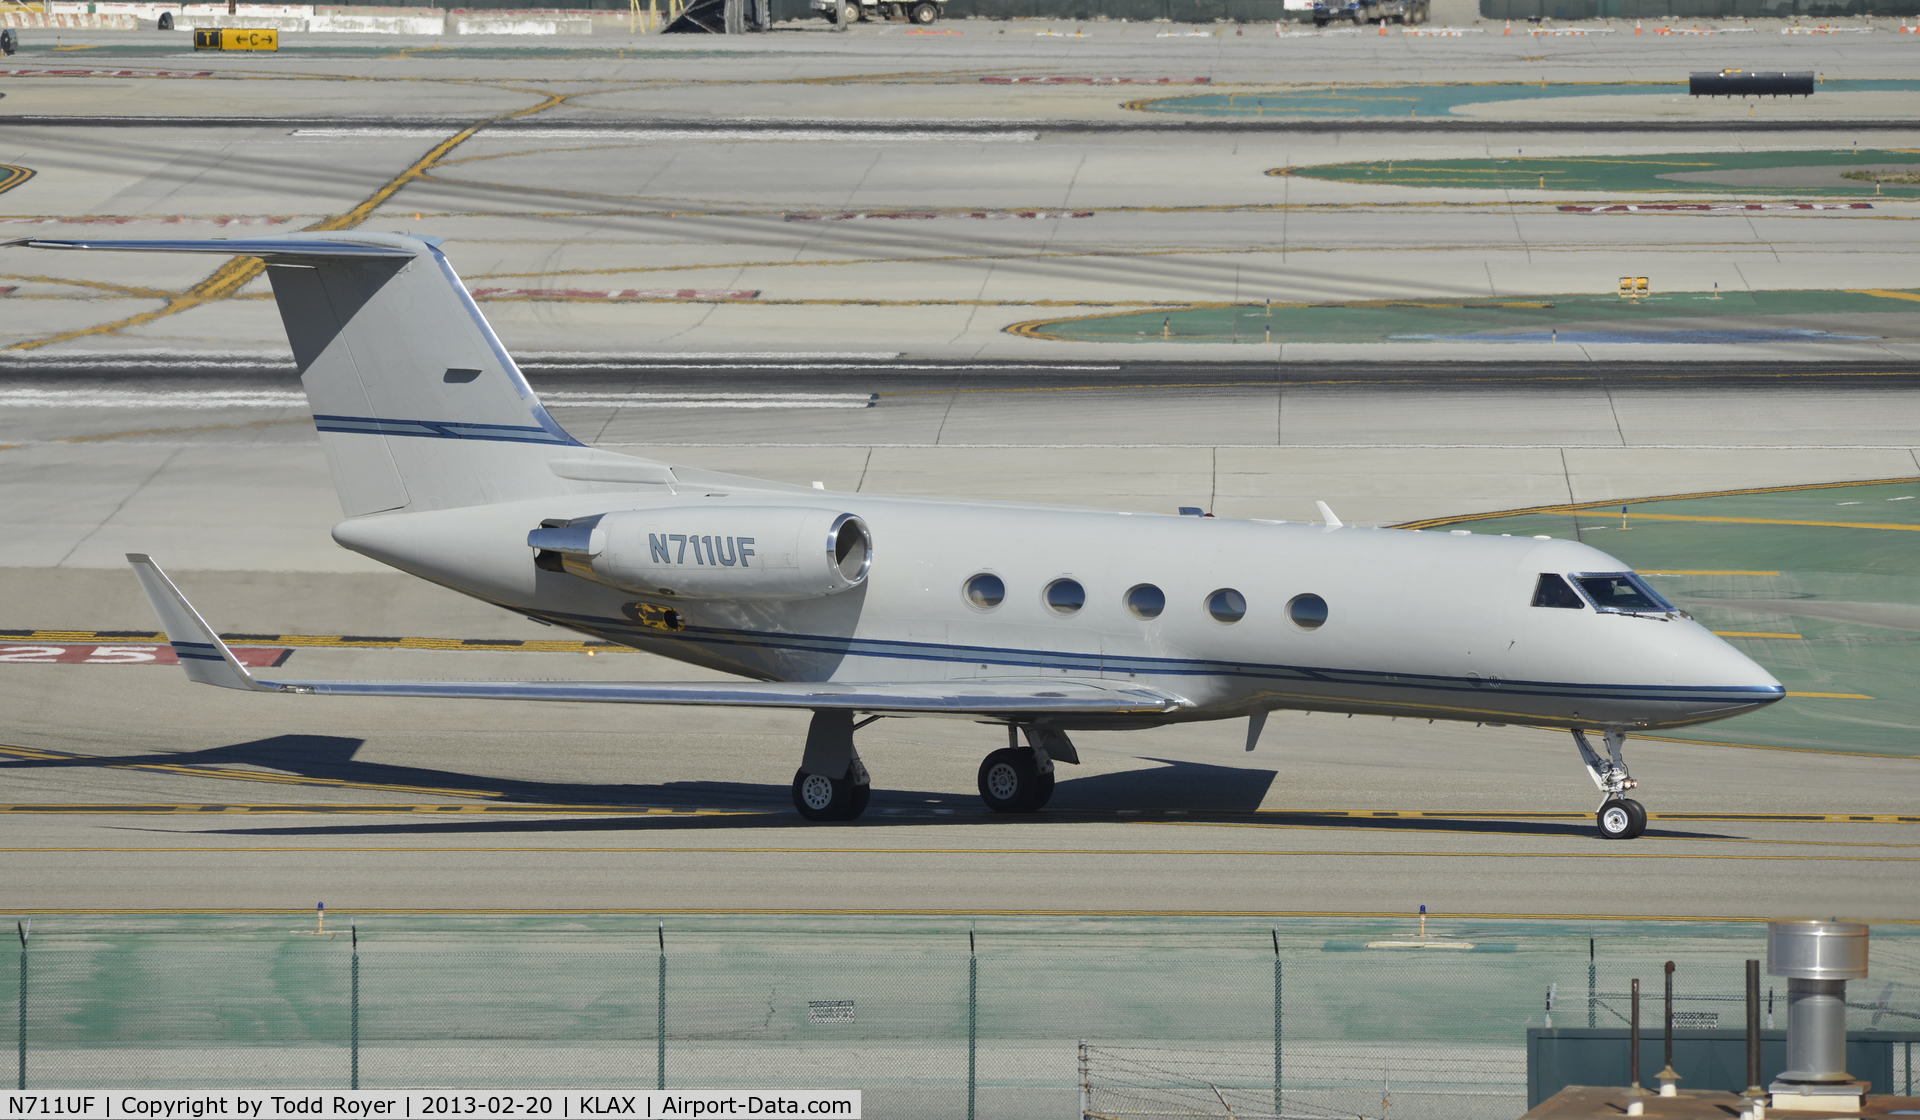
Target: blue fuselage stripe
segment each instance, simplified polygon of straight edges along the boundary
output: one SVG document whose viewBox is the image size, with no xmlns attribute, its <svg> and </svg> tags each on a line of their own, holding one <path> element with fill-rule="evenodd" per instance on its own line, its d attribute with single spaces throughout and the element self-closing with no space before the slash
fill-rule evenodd
<svg viewBox="0 0 1920 1120">
<path fill-rule="evenodd" d="M 574 442 L 563 433 L 558 435 L 539 425 L 514 425 L 484 424 L 454 421 L 398 419 L 314 414 L 315 425 L 320 432 L 472 440 L 519 442 L 565 445 Z"/>
<path fill-rule="evenodd" d="M 635 635 L 715 646 L 750 647 L 791 652 L 898 660 L 1050 668 L 1096 672 L 1129 672 L 1171 676 L 1223 676 L 1349 687 L 1384 687 L 1432 692 L 1574 700 L 1650 700 L 1672 703 L 1752 704 L 1783 697 L 1783 686 L 1678 686 L 1502 680 L 1495 684 L 1468 678 L 1369 670 L 1324 668 L 1147 656 L 1128 656 L 949 645 L 885 639 L 863 639 L 691 627 L 680 632 L 666 631 L 602 617 L 545 613 L 554 621 L 623 642 Z"/>
</svg>

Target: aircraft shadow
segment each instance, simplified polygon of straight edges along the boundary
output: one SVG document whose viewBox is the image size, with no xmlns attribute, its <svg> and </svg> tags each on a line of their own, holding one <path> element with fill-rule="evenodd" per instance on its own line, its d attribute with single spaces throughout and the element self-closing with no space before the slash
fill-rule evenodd
<svg viewBox="0 0 1920 1120">
<path fill-rule="evenodd" d="M 582 806 L 652 810 L 628 816 L 615 812 L 583 818 L 512 820 L 459 817 L 386 823 L 321 824 L 217 830 L 226 835 L 283 836 L 544 834 L 775 829 L 799 825 L 786 784 L 738 782 L 574 783 L 517 779 L 357 760 L 364 739 L 323 735 L 280 735 L 195 751 L 0 759 L 0 769 L 165 767 L 179 776 L 224 779 L 226 775 L 181 773 L 181 768 L 257 768 L 338 788 L 334 783 L 436 797 L 464 797 L 511 812 L 510 803 L 529 807 Z M 1277 775 L 1271 770 L 1152 758 L 1158 767 L 1075 778 L 1072 766 L 1058 766 L 1059 784 L 1047 809 L 1038 816 L 987 814 L 972 793 L 877 787 L 864 817 L 850 826 L 1003 826 L 1040 821 L 1055 824 L 1173 819 L 1193 823 L 1253 823 L 1368 832 L 1429 832 L 1592 837 L 1592 827 L 1583 822 L 1350 817 L 1333 813 L 1257 814 Z M 1679 838 L 1711 838 L 1719 834 L 1653 829 L 1648 834 Z M 204 803 L 245 804 L 244 797 Z"/>
</svg>

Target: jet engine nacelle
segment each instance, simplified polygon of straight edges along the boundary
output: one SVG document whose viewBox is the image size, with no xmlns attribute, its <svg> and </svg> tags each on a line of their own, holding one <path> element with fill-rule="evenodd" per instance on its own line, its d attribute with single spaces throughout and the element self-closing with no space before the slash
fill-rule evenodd
<svg viewBox="0 0 1920 1120">
<path fill-rule="evenodd" d="M 527 542 L 540 569 L 565 572 L 645 596 L 725 600 L 796 600 L 833 595 L 859 586 L 867 577 L 872 557 L 871 536 L 862 518 L 827 509 L 706 504 L 616 512 L 564 522 L 549 522 L 530 533 Z"/>
</svg>

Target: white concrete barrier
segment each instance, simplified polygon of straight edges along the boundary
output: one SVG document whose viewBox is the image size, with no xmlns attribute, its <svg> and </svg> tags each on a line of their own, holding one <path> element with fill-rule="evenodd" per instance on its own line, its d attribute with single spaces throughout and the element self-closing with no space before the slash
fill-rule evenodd
<svg viewBox="0 0 1920 1120">
<path fill-rule="evenodd" d="M 289 32 L 318 32 L 436 36 L 448 34 L 529 36 L 592 35 L 593 13 L 576 9 L 456 9 L 363 7 L 346 5 L 239 3 L 231 15 L 225 3 L 183 3 L 176 0 L 50 0 L 50 14 L 7 12 L 0 26 L 135 30 L 138 21 L 152 22 L 171 12 L 176 29 L 258 28 Z"/>
<path fill-rule="evenodd" d="M 456 10 L 449 13 L 447 31 L 452 34 L 545 35 L 591 35 L 593 25 L 590 13 L 580 10 Z"/>
<path fill-rule="evenodd" d="M 8 11 L 0 13 L 0 27 L 57 29 L 120 30 L 137 30 L 137 20 L 132 15 L 75 14 Z"/>
<path fill-rule="evenodd" d="M 361 33 L 441 36 L 447 32 L 446 19 L 441 15 L 416 15 L 358 14 L 345 9 L 319 12 L 310 20 L 307 30 L 317 32 Z"/>
<path fill-rule="evenodd" d="M 223 8 L 218 12 L 186 12 L 174 14 L 174 29 L 184 31 L 213 28 L 268 29 L 285 32 L 309 30 L 309 19 L 297 16 L 267 16 L 251 14 L 242 9 L 239 14 L 228 15 Z"/>
</svg>

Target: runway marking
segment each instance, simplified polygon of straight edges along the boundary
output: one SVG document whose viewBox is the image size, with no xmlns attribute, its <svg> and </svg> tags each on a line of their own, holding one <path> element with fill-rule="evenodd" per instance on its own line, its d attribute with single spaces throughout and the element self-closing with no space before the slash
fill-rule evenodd
<svg viewBox="0 0 1920 1120">
<path fill-rule="evenodd" d="M 179 665 L 178 655 L 171 645 L 161 639 L 147 644 L 91 644 L 0 644 L 0 664 L 120 664 Z M 288 648 L 267 648 L 246 646 L 230 649 L 236 661 L 246 667 L 277 668 L 284 664 L 293 651 Z"/>
<path fill-rule="evenodd" d="M 1777 576 L 1782 573 L 1777 570 L 1690 570 L 1671 569 L 1659 571 L 1642 571 L 1637 574 L 1645 576 L 1721 575 L 1768 576 Z"/>
<path fill-rule="evenodd" d="M 0 814 L 116 814 L 139 815 L 227 814 L 388 814 L 595 815 L 661 815 L 788 816 L 785 808 L 667 808 L 645 805 L 502 803 L 497 800 L 491 804 L 399 803 L 313 804 L 181 803 L 0 803 Z M 1554 811 L 1279 810 L 1216 813 L 1206 810 L 1127 809 L 1123 810 L 1056 810 L 1044 818 L 1057 821 L 1122 818 L 1128 823 L 1174 824 L 1207 827 L 1238 824 L 1267 827 L 1297 827 L 1273 822 L 1337 820 L 1536 821 L 1588 821 L 1591 813 Z M 1648 814 L 1650 820 L 1764 823 L 1920 824 L 1920 815 L 1893 814 L 1672 812 Z M 999 820 L 982 807 L 960 812 L 880 810 L 876 816 L 951 819 L 959 815 Z M 0 745 L 0 754 L 37 761 L 89 761 L 88 757 Z M 252 776 L 250 772 L 140 764 L 113 764 L 115 768 L 151 769 L 213 777 Z M 321 779 L 287 778 L 289 785 L 311 781 L 367 789 L 405 790 L 416 787 L 360 785 Z M 505 796 L 491 791 L 453 791 L 454 795 L 497 798 Z M 1835 843 L 1814 841 L 1777 841 L 1784 843 Z"/>
<path fill-rule="evenodd" d="M 143 325 L 200 305 L 230 297 L 265 272 L 265 263 L 258 257 L 234 257 L 186 292 L 171 296 L 165 306 L 106 324 L 66 331 L 14 344 L 6 349 L 13 351 L 27 351 L 77 338 L 114 333 L 127 328 Z M 490 124 L 537 113 L 564 103 L 571 94 L 553 94 L 535 106 L 499 115 L 469 126 L 446 138 L 351 210 L 310 225 L 303 232 L 343 231 L 355 228 L 402 188 L 425 174 L 443 156 Z"/>
<path fill-rule="evenodd" d="M 0 854 L 78 853 L 83 854 L 226 854 L 251 855 L 332 853 L 349 854 L 387 853 L 408 855 L 439 852 L 473 854 L 694 854 L 887 856 L 892 855 L 1041 856 L 1091 855 L 1096 856 L 1307 858 L 1322 856 L 1344 858 L 1404 857 L 1413 858 L 1488 858 L 1776 861 L 1799 862 L 1920 862 L 1920 855 L 1820 855 L 1719 853 L 1464 851 L 1330 849 L 1315 850 L 1047 848 L 965 848 L 933 847 L 885 848 L 774 846 L 713 847 L 621 846 L 326 846 L 238 847 L 196 846 L 192 847 L 0 847 Z"/>
<path fill-rule="evenodd" d="M 798 916 L 829 917 L 888 916 L 923 917 L 1115 917 L 1132 918 L 1187 917 L 1276 919 L 1293 918 L 1408 919 L 1405 911 L 1257 910 L 1211 909 L 1109 909 L 915 908 L 687 907 L 633 908 L 589 907 L 502 907 L 498 908 L 354 907 L 336 911 L 358 915 L 409 916 L 645 916 Z M 1745 923 L 1760 927 L 1770 919 L 1752 914 L 1724 915 L 1449 911 L 1444 917 L 1455 919 L 1512 921 L 1519 920 L 1635 922 Z M 311 921 L 314 912 L 306 908 L 227 907 L 79 908 L 15 907 L 8 912 L 25 916 L 148 916 L 158 914 L 204 916 L 246 915 L 289 916 Z M 1917 919 L 1876 918 L 1876 925 L 1920 925 Z"/>
<path fill-rule="evenodd" d="M 108 768 L 162 773 L 181 776 L 300 786 L 315 786 L 425 795 L 500 799 L 507 795 L 499 791 L 415 786 L 381 783 L 354 782 L 349 780 L 169 763 L 144 763 L 116 762 L 100 757 L 6 745 L 0 745 L 0 756 L 29 761 L 89 764 Z M 30 811 L 16 807 L 8 811 Z"/>
<path fill-rule="evenodd" d="M 1763 639 L 1791 639 L 1800 640 L 1804 639 L 1804 635 L 1792 633 L 1729 631 L 1712 631 L 1716 636 L 1736 638 Z M 1788 694 L 1792 695 L 1812 695 L 1810 694 Z"/>
<path fill-rule="evenodd" d="M 1632 737 L 1638 740 L 1670 743 L 1689 746 L 1722 747 L 1845 756 L 1863 758 L 1908 761 L 1920 761 L 1920 755 L 1902 755 L 1860 751 L 1850 751 L 1822 748 L 1728 742 L 1637 734 Z"/>
<path fill-rule="evenodd" d="M 1790 698 L 1822 698 L 1860 700 L 1870 700 L 1875 698 L 1869 695 L 1854 693 L 1820 692 L 1789 692 L 1785 695 Z"/>
<path fill-rule="evenodd" d="M 1920 531 L 1920 524 L 1866 523 L 1814 520 L 1773 519 L 1724 516 L 1664 514 L 1634 512 L 1626 516 L 1636 519 L 1681 522 L 1723 523 L 1820 527 L 1835 527 L 1860 529 L 1910 531 Z"/>
<path fill-rule="evenodd" d="M 1825 482 L 1681 493 L 1631 499 L 1612 499 L 1589 502 L 1540 506 L 1494 512 L 1452 516 L 1412 521 L 1391 526 L 1398 529 L 1427 529 L 1468 522 L 1538 514 L 1586 512 L 1643 503 L 1794 492 L 1862 486 L 1890 485 L 1900 483 L 1920 483 L 1920 476 L 1897 476 L 1885 478 L 1839 482 Z M 1870 376 L 1890 376 L 1893 372 L 1866 374 Z M 1789 374 L 1783 376 L 1804 376 L 1804 374 Z"/>
</svg>

